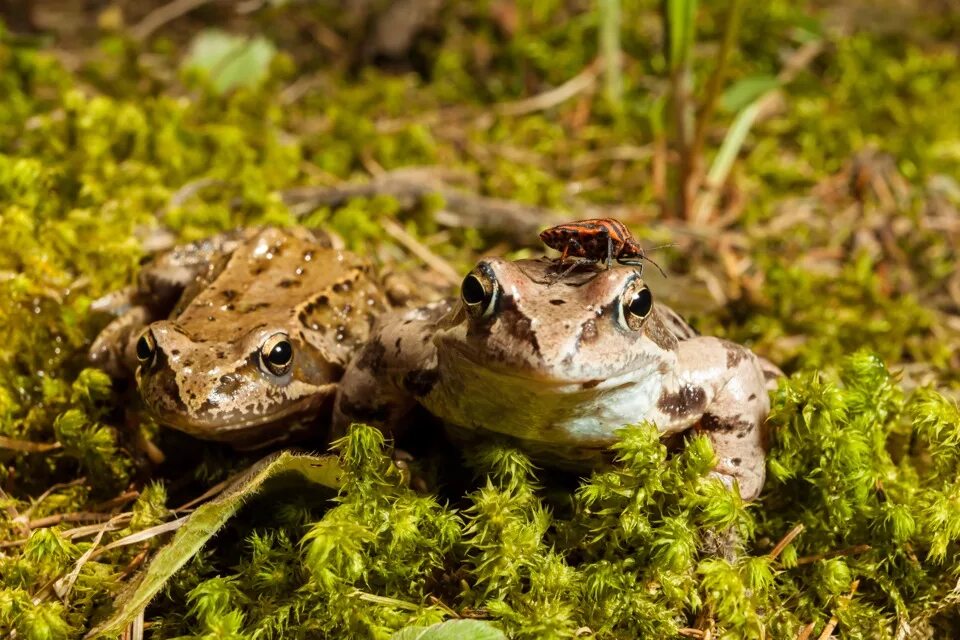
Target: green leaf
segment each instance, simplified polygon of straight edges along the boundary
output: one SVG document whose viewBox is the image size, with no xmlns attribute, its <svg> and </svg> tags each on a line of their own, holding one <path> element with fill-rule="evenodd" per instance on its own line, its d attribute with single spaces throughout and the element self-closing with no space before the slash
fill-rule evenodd
<svg viewBox="0 0 960 640">
<path fill-rule="evenodd" d="M 421 626 L 413 626 L 407 627 L 393 634 L 390 640 L 506 640 L 506 635 L 489 622 L 473 620 L 451 620 L 425 627 Z"/>
<path fill-rule="evenodd" d="M 740 79 L 722 94 L 720 104 L 722 109 L 728 113 L 738 111 L 765 93 L 777 87 L 780 83 L 775 76 L 767 75 L 759 75 Z"/>
<path fill-rule="evenodd" d="M 224 93 L 241 86 L 253 87 L 265 78 L 276 50 L 275 46 L 261 35 L 252 39 L 227 33 L 219 30 L 212 29 L 200 32 L 193 40 L 187 57 L 183 63 L 184 68 L 204 71 L 208 74 L 215 90 L 219 93 Z"/>
<path fill-rule="evenodd" d="M 667 0 L 667 18 L 669 29 L 669 57 L 671 70 L 675 71 L 686 64 L 692 56 L 695 30 L 695 21 L 697 9 L 697 0 Z"/>
<path fill-rule="evenodd" d="M 117 599 L 114 611 L 110 618 L 89 632 L 86 637 L 91 638 L 120 633 L 147 605 L 174 573 L 186 564 L 217 531 L 238 511 L 242 504 L 257 493 L 268 479 L 286 473 L 295 473 L 304 477 L 308 482 L 335 489 L 339 487 L 342 471 L 335 456 L 319 456 L 296 454 L 285 451 L 261 460 L 240 476 L 218 497 L 197 509 L 178 530 L 172 541 L 160 549 L 148 565 L 125 589 Z"/>
</svg>

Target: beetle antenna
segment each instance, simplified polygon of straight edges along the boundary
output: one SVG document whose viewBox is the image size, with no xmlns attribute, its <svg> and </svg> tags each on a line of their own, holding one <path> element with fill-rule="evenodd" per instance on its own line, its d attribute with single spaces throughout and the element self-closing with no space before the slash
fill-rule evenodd
<svg viewBox="0 0 960 640">
<path fill-rule="evenodd" d="M 668 277 L 664 269 L 654 260 L 647 255 L 646 251 L 637 244 L 638 254 L 635 259 L 617 260 L 622 264 L 634 266 L 641 266 L 641 269 L 644 261 L 649 262 L 656 267 L 664 278 Z M 649 251 L 655 251 L 667 247 L 676 246 L 677 243 L 667 243 L 652 247 Z"/>
</svg>

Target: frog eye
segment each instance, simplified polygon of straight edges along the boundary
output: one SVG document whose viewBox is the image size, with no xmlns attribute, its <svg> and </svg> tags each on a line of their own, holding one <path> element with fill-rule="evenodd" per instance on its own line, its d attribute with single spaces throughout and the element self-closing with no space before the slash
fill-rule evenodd
<svg viewBox="0 0 960 640">
<path fill-rule="evenodd" d="M 281 376 L 287 373 L 292 365 L 293 353 L 293 349 L 287 335 L 283 333 L 277 333 L 265 340 L 260 349 L 260 360 L 261 368 L 267 373 L 277 376 Z"/>
<path fill-rule="evenodd" d="M 461 298 L 468 313 L 473 317 L 477 318 L 488 317 L 493 311 L 499 288 L 496 279 L 479 267 L 465 277 L 461 285 Z"/>
<path fill-rule="evenodd" d="M 622 318 L 628 328 L 635 331 L 641 328 L 645 320 L 651 312 L 653 307 L 653 297 L 649 288 L 644 284 L 639 284 L 641 285 L 628 288 L 622 300 Z"/>
<path fill-rule="evenodd" d="M 147 364 L 152 360 L 156 352 L 156 342 L 151 330 L 147 329 L 141 335 L 137 341 L 135 347 L 137 359 L 142 364 Z"/>
</svg>

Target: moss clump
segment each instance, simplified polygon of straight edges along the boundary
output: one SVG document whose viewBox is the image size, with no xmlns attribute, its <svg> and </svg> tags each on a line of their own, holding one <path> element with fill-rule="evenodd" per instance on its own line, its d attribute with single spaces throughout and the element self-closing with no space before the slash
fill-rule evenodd
<svg viewBox="0 0 960 640">
<path fill-rule="evenodd" d="M 848 637 L 893 638 L 904 631 L 947 634 L 949 619 L 940 615 L 955 604 L 953 571 L 960 560 L 960 518 L 957 514 L 960 423 L 957 405 L 928 389 L 907 395 L 875 356 L 863 352 L 846 359 L 837 374 L 799 373 L 780 385 L 774 403 L 769 487 L 758 505 L 748 505 L 708 474 L 715 460 L 707 438 L 692 436 L 681 452 L 670 456 L 652 424 L 627 427 L 615 446 L 615 467 L 592 474 L 572 494 L 545 490 L 530 462 L 516 450 L 491 447 L 469 457 L 481 477 L 475 489 L 447 504 L 407 489 L 386 455 L 380 432 L 359 425 L 334 445 L 346 470 L 337 504 L 318 517 L 301 504 L 280 523 L 238 522 L 239 537 L 218 548 L 217 556 L 240 554 L 239 566 L 205 556 L 176 578 L 192 607 L 186 619 L 176 622 L 162 614 L 177 600 L 158 603 L 166 634 L 216 635 L 227 629 L 244 637 L 309 637 L 318 633 L 385 638 L 401 625 L 433 623 L 455 611 L 494 619 L 514 638 L 565 638 L 587 628 L 595 638 L 676 637 L 698 627 L 729 638 L 794 637 L 808 625 L 819 632 L 835 617 Z"/>
</svg>

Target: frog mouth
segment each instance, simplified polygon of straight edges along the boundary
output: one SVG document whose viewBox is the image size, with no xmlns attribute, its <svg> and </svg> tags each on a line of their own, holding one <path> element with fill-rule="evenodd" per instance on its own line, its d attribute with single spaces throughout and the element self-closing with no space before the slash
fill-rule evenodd
<svg viewBox="0 0 960 640">
<path fill-rule="evenodd" d="M 469 366 L 466 367 L 447 362 L 455 368 L 466 369 L 480 377 L 494 377 L 500 379 L 505 378 L 527 386 L 548 387 L 552 393 L 567 391 L 582 391 L 596 388 L 617 377 L 616 374 L 603 377 L 569 377 L 557 374 L 558 372 L 544 368 L 537 369 L 522 361 L 514 361 L 481 355 L 474 352 L 460 344 L 450 344 L 449 354 L 454 358 Z M 440 356 L 440 367 L 444 368 L 444 358 Z"/>
<path fill-rule="evenodd" d="M 314 392 L 270 409 L 266 401 L 252 403 L 244 407 L 227 410 L 218 408 L 216 404 L 207 400 L 198 406 L 190 407 L 177 396 L 159 396 L 161 400 L 144 398 L 144 404 L 160 424 L 179 430 L 200 439 L 233 443 L 261 440 L 261 434 L 281 430 L 298 419 L 319 414 L 325 404 L 332 403 L 334 384 L 314 388 Z"/>
</svg>

